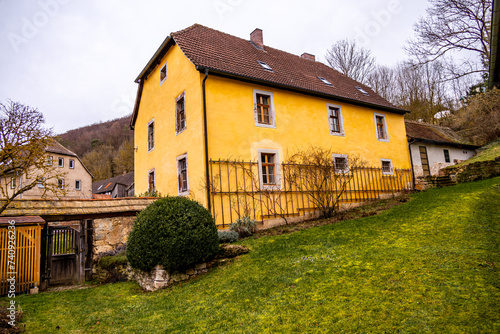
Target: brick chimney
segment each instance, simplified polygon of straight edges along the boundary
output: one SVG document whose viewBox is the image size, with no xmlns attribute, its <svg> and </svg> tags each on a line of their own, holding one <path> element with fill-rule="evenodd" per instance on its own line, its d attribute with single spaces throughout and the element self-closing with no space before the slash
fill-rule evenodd
<svg viewBox="0 0 500 334">
<path fill-rule="evenodd" d="M 257 28 L 250 34 L 250 41 L 256 45 L 257 47 L 262 49 L 264 48 L 263 39 L 263 32 L 261 29 Z"/>
<path fill-rule="evenodd" d="M 313 61 L 315 61 L 315 56 L 311 54 L 307 53 L 304 53 L 300 56 L 303 58 Z"/>
</svg>

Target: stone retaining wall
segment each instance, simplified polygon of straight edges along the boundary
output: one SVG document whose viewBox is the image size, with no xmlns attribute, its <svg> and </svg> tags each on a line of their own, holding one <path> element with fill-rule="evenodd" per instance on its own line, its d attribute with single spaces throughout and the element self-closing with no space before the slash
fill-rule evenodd
<svg viewBox="0 0 500 334">
<path fill-rule="evenodd" d="M 492 161 L 486 161 L 478 162 L 463 166 L 450 167 L 443 169 L 445 174 L 452 177 L 456 177 L 457 182 L 461 183 L 474 181 L 491 178 L 496 176 L 500 176 L 500 157 L 498 157 Z"/>
<path fill-rule="evenodd" d="M 136 219 L 136 216 L 131 216 L 127 217 L 121 217 L 97 219 L 94 220 L 94 257 L 98 257 L 103 253 L 107 253 L 115 251 L 118 248 L 125 246 L 130 232 Z"/>
</svg>

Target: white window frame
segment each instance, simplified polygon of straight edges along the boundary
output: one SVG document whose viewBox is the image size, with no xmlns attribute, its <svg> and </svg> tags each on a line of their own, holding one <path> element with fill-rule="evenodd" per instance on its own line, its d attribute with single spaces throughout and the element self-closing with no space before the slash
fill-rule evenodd
<svg viewBox="0 0 500 334">
<path fill-rule="evenodd" d="M 148 170 L 147 179 L 148 188 L 148 192 L 152 191 L 156 191 L 156 175 L 154 167 L 153 169 Z M 153 176 L 153 189 L 150 189 L 149 184 L 150 186 L 150 177 L 151 173 Z"/>
<path fill-rule="evenodd" d="M 70 169 L 74 169 L 75 167 L 75 163 L 74 159 L 69 159 L 69 167 Z"/>
<path fill-rule="evenodd" d="M 383 175 L 394 175 L 394 170 L 393 166 L 392 159 L 381 159 L 381 170 Z M 383 167 L 383 163 L 385 162 L 389 162 L 390 164 L 390 172 L 384 172 Z"/>
<path fill-rule="evenodd" d="M 274 104 L 274 97 L 272 92 L 260 90 L 258 89 L 253 89 L 253 110 L 255 126 L 269 128 L 276 128 L 276 120 Z M 257 106 L 257 94 L 270 96 L 269 97 L 269 105 L 271 121 L 271 124 L 267 124 L 259 123 L 258 119 Z"/>
<path fill-rule="evenodd" d="M 63 168 L 64 166 L 64 158 L 60 158 L 59 156 L 58 161 L 58 167 Z"/>
<path fill-rule="evenodd" d="M 52 166 L 53 164 L 53 156 L 48 156 L 47 159 L 47 163 L 46 161 L 47 166 Z"/>
<path fill-rule="evenodd" d="M 327 103 L 327 116 L 330 134 L 336 136 L 345 136 L 345 133 L 343 121 L 343 117 L 342 106 L 338 105 Z M 340 132 L 334 132 L 333 129 L 333 124 L 330 122 L 331 118 L 330 119 L 331 113 L 331 109 L 329 108 L 333 108 L 338 110 L 338 113 Z"/>
<path fill-rule="evenodd" d="M 160 81 L 159 85 L 161 86 L 166 80 L 168 75 L 167 70 L 167 62 L 165 62 L 165 64 L 160 68 L 159 77 Z M 163 71 L 165 74 L 165 76 L 162 80 L 162 75 Z"/>
<path fill-rule="evenodd" d="M 60 189 L 64 189 L 64 179 L 57 179 L 57 187 Z"/>
<path fill-rule="evenodd" d="M 180 95 L 176 97 L 175 102 L 175 117 L 174 121 L 175 127 L 175 134 L 178 135 L 185 131 L 187 128 L 187 111 L 186 96 L 185 91 L 180 94 Z M 177 116 L 178 112 L 177 107 L 178 101 L 182 99 L 183 100 L 184 108 L 185 126 L 181 129 L 178 128 L 177 120 Z"/>
<path fill-rule="evenodd" d="M 281 189 L 281 164 L 278 150 L 270 149 L 257 149 L 258 157 L 258 169 L 259 181 L 260 189 L 271 190 L 276 189 Z M 263 183 L 262 166 L 262 154 L 273 154 L 275 157 L 274 161 L 275 167 L 275 184 L 273 185 Z"/>
<path fill-rule="evenodd" d="M 374 117 L 375 133 L 378 141 L 387 142 L 389 142 L 388 126 L 387 125 L 386 115 L 384 114 L 378 113 L 374 113 Z M 386 138 L 380 138 L 378 134 L 377 121 L 377 117 L 382 117 L 383 119 L 384 130 Z"/>
<path fill-rule="evenodd" d="M 15 189 L 16 187 L 16 179 L 15 177 L 11 177 L 10 185 L 10 189 Z"/>
<path fill-rule="evenodd" d="M 340 173 L 344 174 L 349 173 L 350 169 L 349 166 L 349 162 L 348 155 L 346 154 L 337 154 L 335 153 L 332 155 L 335 172 L 336 173 Z M 336 167 L 335 158 L 344 158 L 346 161 L 346 168 L 341 170 L 338 170 Z"/>
<path fill-rule="evenodd" d="M 176 158 L 177 180 L 177 184 L 178 196 L 185 196 L 189 195 L 189 179 L 188 164 L 188 160 L 187 153 L 181 155 Z M 187 160 L 186 161 L 186 190 L 182 191 L 180 191 L 179 176 L 180 176 L 179 161 L 183 159 Z"/>
<path fill-rule="evenodd" d="M 81 184 L 81 180 L 75 180 L 75 190 L 81 190 L 82 187 L 81 186 L 82 182 Z"/>
<path fill-rule="evenodd" d="M 148 122 L 147 127 L 147 151 L 148 153 L 154 150 L 155 146 L 155 120 L 154 118 Z M 152 139 L 150 142 L 150 128 L 152 125 Z M 151 146 L 150 144 L 151 142 Z"/>
</svg>

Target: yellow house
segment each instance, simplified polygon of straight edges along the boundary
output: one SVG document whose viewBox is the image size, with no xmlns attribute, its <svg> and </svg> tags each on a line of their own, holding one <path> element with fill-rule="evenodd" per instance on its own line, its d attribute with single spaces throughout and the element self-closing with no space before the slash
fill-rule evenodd
<svg viewBox="0 0 500 334">
<path fill-rule="evenodd" d="M 240 208 L 225 213 L 216 211 L 225 209 L 218 201 L 240 204 L 242 193 L 254 192 L 271 184 L 280 189 L 287 189 L 280 181 L 281 165 L 294 151 L 312 146 L 329 148 L 336 152 L 332 158 L 341 165 L 349 166 L 349 156 L 360 156 L 384 176 L 392 176 L 390 182 L 401 184 L 404 189 L 411 180 L 398 178 L 394 170 L 411 168 L 404 121 L 405 110 L 397 108 L 365 86 L 316 61 L 314 56 L 306 53 L 298 56 L 263 45 L 263 30 L 255 29 L 247 40 L 196 24 L 168 36 L 136 79 L 139 86 L 131 124 L 135 134 L 135 194 L 141 194 L 153 189 L 164 195 L 188 195 L 210 209 L 215 216 L 225 217 L 225 224 L 241 215 Z M 258 181 L 253 183 L 251 191 L 243 176 L 238 174 L 235 161 L 253 163 Z M 260 218 L 267 216 L 261 212 Z"/>
</svg>

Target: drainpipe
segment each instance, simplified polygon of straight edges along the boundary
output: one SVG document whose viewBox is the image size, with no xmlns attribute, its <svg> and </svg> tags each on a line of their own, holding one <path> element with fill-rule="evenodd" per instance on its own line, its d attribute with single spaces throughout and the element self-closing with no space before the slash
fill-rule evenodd
<svg viewBox="0 0 500 334">
<path fill-rule="evenodd" d="M 204 78 L 202 82 L 203 102 L 203 106 L 204 128 L 204 133 L 205 163 L 206 185 L 207 207 L 208 211 L 211 213 L 210 189 L 209 163 L 208 150 L 207 116 L 206 97 L 206 88 L 205 83 L 208 77 L 209 70 L 205 67 L 205 74 Z"/>
<path fill-rule="evenodd" d="M 413 191 L 417 191 L 416 187 L 415 178 L 414 168 L 411 149 L 411 144 L 415 143 L 416 141 L 417 140 L 413 139 L 412 140 L 408 142 L 408 147 L 410 158 L 411 167 L 412 175 Z"/>
</svg>

